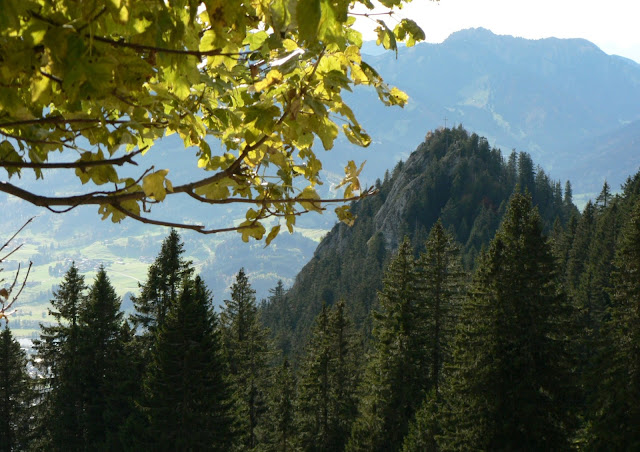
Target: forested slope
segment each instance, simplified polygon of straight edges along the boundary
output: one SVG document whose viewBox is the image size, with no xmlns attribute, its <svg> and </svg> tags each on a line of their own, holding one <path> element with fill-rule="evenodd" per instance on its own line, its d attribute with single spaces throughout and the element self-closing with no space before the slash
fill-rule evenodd
<svg viewBox="0 0 640 452">
<path fill-rule="evenodd" d="M 404 228 L 405 238 L 377 229 L 386 203 L 401 192 L 403 173 L 423 156 L 435 174 L 448 168 L 446 161 L 463 162 L 464 143 L 476 140 L 459 128 L 447 137 L 447 131 L 435 132 L 415 155 L 379 184 L 384 197 L 371 198 L 357 207 L 369 229 L 346 229 L 317 253 L 318 262 L 340 252 L 356 260 L 358 244 L 368 246 L 355 263 L 335 265 L 333 289 L 345 291 L 333 305 L 322 304 L 308 329 L 285 335 L 284 325 L 302 325 L 296 291 L 278 283 L 260 309 L 246 272 L 240 269 L 220 312 L 214 312 L 210 293 L 188 258 L 180 236 L 173 230 L 164 241 L 133 304 L 134 314 L 126 318 L 104 267 L 91 283 L 86 282 L 75 265 L 70 267 L 49 306 L 56 323 L 42 329 L 32 361 L 39 375 L 27 375 L 26 357 L 11 332 L 11 317 L 0 339 L 0 450 L 154 450 L 321 451 L 530 450 L 636 450 L 640 440 L 637 424 L 640 403 L 640 173 L 629 178 L 618 195 L 605 183 L 600 194 L 579 213 L 556 184 L 549 204 L 540 203 L 545 174 L 539 170 L 526 185 L 530 159 L 525 154 L 503 161 L 480 140 L 470 154 L 475 158 L 474 174 L 483 175 L 481 163 L 501 170 L 497 177 L 515 175 L 508 199 L 494 203 L 499 225 L 471 262 L 477 246 L 471 239 L 481 214 L 470 215 L 473 222 L 463 244 L 456 240 L 459 229 L 438 219 L 421 238 L 419 214 Z M 493 210 L 485 199 L 493 200 L 490 191 L 464 194 L 457 201 L 463 213 L 478 195 L 480 213 Z M 369 313 L 354 295 L 368 283 L 356 279 L 365 276 L 377 291 Z M 261 320 L 275 320 L 277 338 L 281 349 L 275 346 Z M 406 207 L 419 190 L 406 177 Z M 358 305 L 365 320 L 352 319 Z M 434 152 L 443 138 L 446 153 Z M 361 269 L 367 259 L 377 264 Z"/>
<path fill-rule="evenodd" d="M 552 180 L 542 169 L 537 167 L 527 153 L 514 151 L 505 158 L 499 149 L 491 148 L 486 139 L 460 128 L 440 129 L 428 133 L 425 139 L 405 162 L 399 162 L 392 171 L 376 182 L 378 194 L 353 205 L 352 210 L 357 217 L 354 227 L 337 224 L 320 244 L 311 260 L 297 276 L 295 283 L 286 296 L 264 306 L 263 317 L 286 351 L 304 338 L 323 303 L 330 305 L 344 298 L 357 326 L 370 330 L 369 314 L 376 301 L 376 292 L 381 288 L 382 274 L 390 256 L 407 235 L 417 249 L 422 247 L 433 224 L 440 218 L 444 226 L 462 246 L 463 263 L 467 270 L 473 268 L 475 258 L 483 246 L 492 239 L 504 214 L 507 202 L 514 190 L 530 193 L 541 214 L 546 230 L 550 230 L 556 218 L 563 225 L 577 210 L 572 201 L 570 184 Z"/>
</svg>

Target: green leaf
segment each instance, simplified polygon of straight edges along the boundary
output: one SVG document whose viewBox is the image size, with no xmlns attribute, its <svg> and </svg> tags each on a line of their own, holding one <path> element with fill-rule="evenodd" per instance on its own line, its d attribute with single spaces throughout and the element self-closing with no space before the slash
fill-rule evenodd
<svg viewBox="0 0 640 452">
<path fill-rule="evenodd" d="M 356 168 L 355 162 L 352 160 L 350 160 L 345 168 L 345 178 L 338 184 L 336 188 L 341 188 L 339 187 L 346 186 L 344 194 L 345 198 L 350 198 L 354 196 L 354 192 L 361 189 L 361 186 L 359 180 L 359 176 L 366 162 L 367 161 L 362 162 L 359 168 Z"/>
<path fill-rule="evenodd" d="M 240 224 L 238 231 L 242 236 L 242 240 L 247 243 L 251 237 L 257 240 L 261 240 L 263 237 L 266 231 L 264 227 L 260 222 L 256 222 L 251 220 L 247 220 Z"/>
<path fill-rule="evenodd" d="M 296 16 L 298 24 L 300 37 L 305 41 L 309 43 L 313 43 L 317 40 L 317 36 L 321 15 L 321 5 L 320 0 L 299 0 L 296 7 Z"/>
<path fill-rule="evenodd" d="M 403 19 L 394 29 L 394 34 L 398 40 L 402 41 L 406 41 L 406 46 L 410 47 L 414 46 L 416 42 L 425 40 L 425 33 L 413 20 L 409 19 Z"/>
<path fill-rule="evenodd" d="M 316 191 L 312 186 L 307 186 L 301 193 L 297 199 L 304 199 L 307 201 L 299 201 L 303 208 L 307 209 L 305 210 L 320 212 L 323 210 L 321 204 L 311 200 L 317 200 L 321 199 L 319 195 Z"/>
<path fill-rule="evenodd" d="M 355 222 L 356 217 L 354 217 L 350 210 L 349 206 L 345 205 L 345 206 L 336 207 L 335 212 L 339 220 L 349 226 L 353 226 Z"/>
<path fill-rule="evenodd" d="M 142 188 L 145 194 L 149 197 L 157 201 L 162 201 L 166 198 L 165 180 L 167 173 L 168 175 L 169 170 L 163 169 L 150 174 L 144 177 L 142 183 Z"/>
<path fill-rule="evenodd" d="M 0 144 L 0 160 L 7 162 L 22 162 L 22 158 L 20 156 L 16 151 L 12 143 L 4 139 Z M 7 165 L 3 167 L 7 172 L 10 178 L 15 173 L 20 174 L 20 168 Z"/>
<path fill-rule="evenodd" d="M 385 49 L 390 50 L 394 50 L 397 56 L 398 49 L 395 35 L 388 27 L 385 22 L 381 20 L 377 20 L 379 26 L 375 30 L 377 34 L 377 46 L 382 44 Z"/>
<path fill-rule="evenodd" d="M 204 197 L 211 200 L 216 200 L 225 199 L 229 197 L 230 193 L 229 188 L 225 182 L 230 182 L 230 180 L 226 179 L 216 182 L 200 187 L 195 190 L 196 194 Z"/>
<path fill-rule="evenodd" d="M 258 50 L 263 44 L 269 36 L 265 31 L 260 31 L 249 34 L 246 40 L 250 50 Z"/>
<path fill-rule="evenodd" d="M 370 145 L 371 141 L 370 137 L 367 133 L 362 130 L 360 126 L 351 124 L 343 124 L 343 130 L 346 136 L 350 142 L 359 146 L 366 147 Z"/>
<path fill-rule="evenodd" d="M 272 241 L 279 233 L 281 226 L 277 225 L 273 227 L 272 228 L 266 239 L 265 243 L 265 247 L 269 245 Z"/>
</svg>

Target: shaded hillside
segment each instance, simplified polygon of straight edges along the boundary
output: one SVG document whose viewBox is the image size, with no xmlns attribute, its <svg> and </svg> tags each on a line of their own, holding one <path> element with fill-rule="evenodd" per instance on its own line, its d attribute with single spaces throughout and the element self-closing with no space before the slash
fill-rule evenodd
<svg viewBox="0 0 640 452">
<path fill-rule="evenodd" d="M 459 127 L 455 129 L 442 129 L 428 134 L 426 139 L 406 161 L 398 163 L 392 172 L 376 182 L 380 193 L 354 205 L 352 210 L 358 217 L 353 228 L 338 223 L 321 242 L 311 260 L 296 277 L 296 281 L 287 296 L 266 305 L 263 312 L 265 321 L 280 337 L 281 345 L 288 351 L 291 338 L 288 331 L 293 331 L 294 342 L 305 335 L 324 302 L 331 305 L 343 298 L 358 324 L 368 329 L 368 316 L 375 302 L 385 264 L 404 236 L 410 236 L 415 248 L 422 247 L 433 224 L 440 218 L 462 246 L 463 262 L 470 269 L 478 252 L 494 235 L 503 215 L 509 198 L 517 186 L 531 193 L 548 229 L 558 217 L 563 223 L 577 210 L 571 201 L 571 193 L 564 193 L 560 182 L 551 181 L 544 171 L 536 167 L 528 154 L 513 152 L 506 160 L 499 150 L 489 146 L 488 141 Z"/>
</svg>

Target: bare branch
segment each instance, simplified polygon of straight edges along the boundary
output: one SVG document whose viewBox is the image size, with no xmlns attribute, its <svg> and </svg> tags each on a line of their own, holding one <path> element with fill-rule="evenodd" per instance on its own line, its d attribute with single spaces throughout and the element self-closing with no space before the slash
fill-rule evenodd
<svg viewBox="0 0 640 452">
<path fill-rule="evenodd" d="M 7 311 L 12 307 L 26 286 L 26 283 L 32 267 L 32 262 L 30 262 L 25 277 L 23 278 L 21 286 L 17 294 L 12 295 L 20 276 L 21 268 L 19 263 L 15 274 L 14 279 L 8 289 L 3 288 L 2 291 L 3 292 L 2 296 L 5 300 L 0 301 L 0 319 L 3 318 L 8 322 L 8 315 Z M 33 221 L 35 217 L 31 217 L 12 236 L 0 247 L 0 251 L 4 250 L 27 225 Z M 0 259 L 1 263 L 22 247 L 22 244 L 15 248 L 6 255 Z M 0 281 L 0 282 L 4 282 L 4 278 Z M 0 269 L 1 271 L 5 269 Z"/>
<path fill-rule="evenodd" d="M 47 78 L 60 84 L 64 83 L 63 82 L 63 80 L 58 77 L 55 76 L 46 72 L 41 69 L 39 71 L 41 75 L 42 75 Z"/>
<path fill-rule="evenodd" d="M 252 228 L 256 222 L 254 222 L 250 225 L 207 230 L 203 225 L 194 225 L 157 220 L 150 219 L 136 214 L 125 209 L 118 205 L 114 205 L 115 208 L 127 216 L 132 218 L 145 224 L 150 224 L 175 228 L 192 230 L 204 234 L 212 234 L 225 232 L 229 232 Z"/>
<path fill-rule="evenodd" d="M 6 255 L 1 258 L 0 257 L 0 262 L 2 262 L 4 261 L 13 254 L 19 250 L 22 246 L 22 244 L 20 244 Z"/>
<path fill-rule="evenodd" d="M 27 220 L 19 230 L 15 233 L 0 247 L 0 251 L 7 247 L 12 240 L 30 223 L 36 218 L 32 217 Z M 6 257 L 0 259 L 1 263 Z"/>
<path fill-rule="evenodd" d="M 6 305 L 2 302 L 2 309 L 0 309 L 0 318 L 4 317 L 8 323 L 7 311 L 11 309 L 11 308 L 19 297 L 26 286 L 26 284 L 33 264 L 30 260 L 27 273 L 22 281 L 22 284 L 17 294 L 13 296 L 10 302 Z M 14 281 L 11 287 L 8 291 L 10 297 L 14 287 L 19 275 L 20 269 L 19 265 Z"/>
</svg>

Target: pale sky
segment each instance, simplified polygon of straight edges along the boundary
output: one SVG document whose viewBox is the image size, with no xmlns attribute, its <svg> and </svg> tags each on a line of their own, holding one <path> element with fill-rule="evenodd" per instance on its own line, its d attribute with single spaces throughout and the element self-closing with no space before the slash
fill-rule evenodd
<svg viewBox="0 0 640 452">
<path fill-rule="evenodd" d="M 437 43 L 441 42 L 454 32 L 463 29 L 477 27 L 484 27 L 497 34 L 536 39 L 549 37 L 566 38 L 584 38 L 594 43 L 606 53 L 624 56 L 640 63 L 640 0 L 442 0 L 435 2 L 428 0 L 415 0 L 403 8 L 397 15 L 415 20 L 425 32 L 427 42 Z M 365 19 L 359 19 L 359 27 L 365 34 L 365 39 L 375 39 L 373 32 L 366 32 L 363 27 L 372 21 Z M 387 19 L 388 24 L 392 29 L 396 22 Z M 376 11 L 386 11 L 383 7 Z"/>
</svg>

